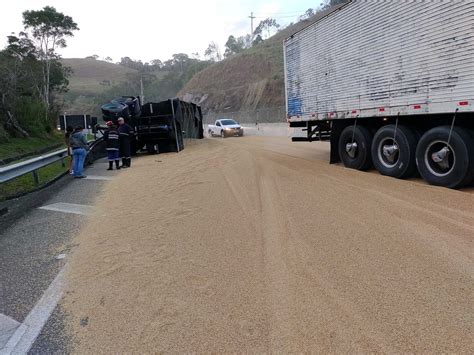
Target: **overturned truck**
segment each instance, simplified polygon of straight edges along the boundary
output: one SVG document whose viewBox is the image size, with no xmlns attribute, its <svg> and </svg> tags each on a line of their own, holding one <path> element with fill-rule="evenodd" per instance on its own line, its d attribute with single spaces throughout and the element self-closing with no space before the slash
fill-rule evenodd
<svg viewBox="0 0 474 355">
<path fill-rule="evenodd" d="M 203 118 L 200 106 L 177 99 L 171 99 L 156 103 L 151 102 L 141 105 L 139 97 L 124 96 L 120 98 L 115 99 L 101 107 L 104 120 L 116 122 L 119 117 L 123 117 L 128 124 L 133 128 L 135 135 L 132 148 L 134 152 L 145 150 L 151 153 L 161 152 L 178 152 L 184 149 L 185 145 L 185 138 L 203 139 Z"/>
</svg>

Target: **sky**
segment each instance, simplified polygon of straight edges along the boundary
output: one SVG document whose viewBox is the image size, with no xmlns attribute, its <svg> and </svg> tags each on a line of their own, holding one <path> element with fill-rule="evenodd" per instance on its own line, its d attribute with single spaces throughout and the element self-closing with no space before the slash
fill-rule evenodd
<svg viewBox="0 0 474 355">
<path fill-rule="evenodd" d="M 115 63 L 125 56 L 145 62 L 157 59 L 164 61 L 171 58 L 173 53 L 185 53 L 190 54 L 198 52 L 202 59 L 205 50 L 211 41 L 217 42 L 223 53 L 225 43 L 229 35 L 239 36 L 250 33 L 250 13 L 254 12 L 254 29 L 265 17 L 274 17 L 280 25 L 292 23 L 309 8 L 317 8 L 322 0 L 236 0 L 232 1 L 214 0 L 193 1 L 189 0 L 148 1 L 144 0 L 127 1 L 123 0 L 8 0 L 2 7 L 2 19 L 0 23 L 0 45 L 2 49 L 6 44 L 6 36 L 23 30 L 22 19 L 22 12 L 26 10 L 38 10 L 46 6 L 54 6 L 57 11 L 72 17 L 80 29 L 73 37 L 67 39 L 67 48 L 60 49 L 60 55 L 65 58 L 82 58 L 96 54 L 100 59 L 111 57 Z"/>
</svg>

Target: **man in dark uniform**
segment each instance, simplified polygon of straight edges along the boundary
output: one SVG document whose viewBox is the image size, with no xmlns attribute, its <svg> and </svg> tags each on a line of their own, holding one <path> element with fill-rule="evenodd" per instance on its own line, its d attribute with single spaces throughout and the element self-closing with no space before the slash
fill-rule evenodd
<svg viewBox="0 0 474 355">
<path fill-rule="evenodd" d="M 119 162 L 120 157 L 119 152 L 119 135 L 116 124 L 115 126 L 112 121 L 109 121 L 105 124 L 108 126 L 108 130 L 103 133 L 103 139 L 106 143 L 106 148 L 109 164 L 109 168 L 106 170 L 113 170 L 113 165 L 115 161 L 117 171 L 120 169 Z"/>
<path fill-rule="evenodd" d="M 118 120 L 119 128 L 118 127 L 119 138 L 120 154 L 122 158 L 122 168 L 129 168 L 131 165 L 131 141 L 134 135 L 134 131 L 132 127 L 125 123 L 124 119 L 121 116 Z"/>
</svg>

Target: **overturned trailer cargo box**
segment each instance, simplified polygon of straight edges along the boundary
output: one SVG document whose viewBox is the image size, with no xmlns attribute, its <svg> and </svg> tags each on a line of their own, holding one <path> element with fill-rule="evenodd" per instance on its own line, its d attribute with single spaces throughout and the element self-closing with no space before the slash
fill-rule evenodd
<svg viewBox="0 0 474 355">
<path fill-rule="evenodd" d="M 157 151 L 162 152 L 183 150 L 185 146 L 185 138 L 203 139 L 203 118 L 201 108 L 195 104 L 182 101 L 178 99 L 171 99 L 162 102 L 154 103 L 150 102 L 145 104 L 141 107 L 141 116 L 130 119 L 130 124 L 134 127 L 136 135 L 136 150 L 145 149 L 151 152 Z"/>
</svg>

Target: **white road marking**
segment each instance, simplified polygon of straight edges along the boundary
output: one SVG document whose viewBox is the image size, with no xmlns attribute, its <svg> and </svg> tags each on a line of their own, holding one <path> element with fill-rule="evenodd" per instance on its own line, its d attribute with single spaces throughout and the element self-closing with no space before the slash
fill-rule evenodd
<svg viewBox="0 0 474 355">
<path fill-rule="evenodd" d="M 90 175 L 86 175 L 88 176 L 84 179 L 87 180 L 96 180 L 109 181 L 113 180 L 113 177 L 111 176 L 106 176 Z"/>
<path fill-rule="evenodd" d="M 55 204 L 46 205 L 38 208 L 41 209 L 55 211 L 59 212 L 75 214 L 84 215 L 89 215 L 93 213 L 94 211 L 94 206 L 76 204 L 66 203 L 53 203 Z"/>
<path fill-rule="evenodd" d="M 22 323 L 20 323 L 13 319 L 3 314 L 0 314 L 0 351 L 5 346 L 9 339 L 20 325 Z"/>
<path fill-rule="evenodd" d="M 21 354 L 26 354 L 34 343 L 62 296 L 65 283 L 65 279 L 64 275 L 65 271 L 65 266 L 58 274 L 41 298 L 27 316 L 24 321 L 16 330 L 10 338 L 4 348 L 0 350 L 0 355 Z"/>
</svg>

